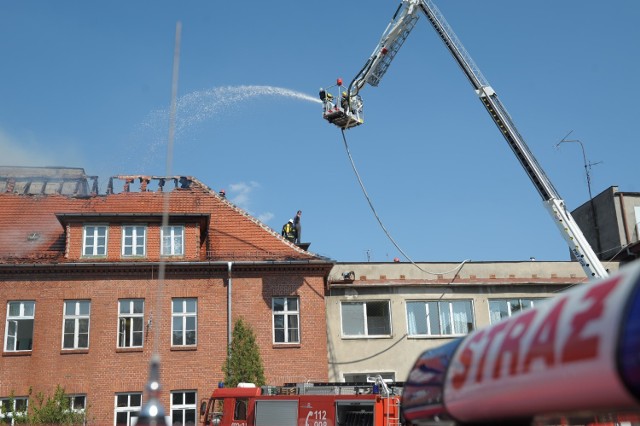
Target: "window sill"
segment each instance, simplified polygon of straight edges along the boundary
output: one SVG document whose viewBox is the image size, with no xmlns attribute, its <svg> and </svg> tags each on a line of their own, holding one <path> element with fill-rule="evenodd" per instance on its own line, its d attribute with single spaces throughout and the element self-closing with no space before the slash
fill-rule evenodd
<svg viewBox="0 0 640 426">
<path fill-rule="evenodd" d="M 392 335 L 376 335 L 374 336 L 341 336 L 342 341 L 343 340 L 371 340 L 388 339 L 392 339 L 395 337 Z"/>
<path fill-rule="evenodd" d="M 133 347 L 131 348 L 116 348 L 116 353 L 132 353 L 143 352 L 145 348 L 141 347 Z"/>
<path fill-rule="evenodd" d="M 197 349 L 197 345 L 192 345 L 194 346 L 173 346 L 169 349 L 172 351 L 196 351 Z"/>
<path fill-rule="evenodd" d="M 457 334 L 459 335 L 407 335 L 407 339 L 421 340 L 432 339 L 436 340 L 449 339 L 455 339 L 467 336 L 466 334 L 460 335 L 462 334 Z"/>
<path fill-rule="evenodd" d="M 81 349 L 61 349 L 60 353 L 61 355 L 74 354 L 87 354 L 89 353 L 89 349 L 87 348 L 83 348 Z"/>
<path fill-rule="evenodd" d="M 285 349 L 296 348 L 300 348 L 302 347 L 301 343 L 273 343 L 272 348 L 275 349 Z"/>
<path fill-rule="evenodd" d="M 11 357 L 27 356 L 31 356 L 32 352 L 32 350 L 27 350 L 29 351 L 3 351 L 2 356 Z"/>
</svg>

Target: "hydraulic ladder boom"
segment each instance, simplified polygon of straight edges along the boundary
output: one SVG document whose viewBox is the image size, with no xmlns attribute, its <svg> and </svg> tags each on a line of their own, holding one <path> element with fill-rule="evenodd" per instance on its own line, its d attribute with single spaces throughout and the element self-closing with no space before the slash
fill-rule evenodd
<svg viewBox="0 0 640 426">
<path fill-rule="evenodd" d="M 431 0 L 403 0 L 373 54 L 349 87 L 349 94 L 356 93 L 367 83 L 376 86 L 418 18 L 417 9 L 422 11 L 438 34 L 472 85 L 483 104 L 542 198 L 546 207 L 567 243 L 572 253 L 590 278 L 599 278 L 608 276 L 607 272 L 566 207 L 564 202 L 529 149 L 506 110 L 499 100 L 497 95 L 484 77 L 450 27 L 444 17 Z"/>
</svg>

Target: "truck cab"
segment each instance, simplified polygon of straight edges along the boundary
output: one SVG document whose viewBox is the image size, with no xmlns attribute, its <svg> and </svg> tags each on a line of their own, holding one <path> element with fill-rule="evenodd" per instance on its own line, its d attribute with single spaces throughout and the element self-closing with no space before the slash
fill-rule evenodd
<svg viewBox="0 0 640 426">
<path fill-rule="evenodd" d="M 261 389 L 256 387 L 245 386 L 234 388 L 221 388 L 215 389 L 209 400 L 203 399 L 200 405 L 200 424 L 208 426 L 216 426 L 227 425 L 240 426 L 254 423 L 248 423 L 249 417 L 253 420 L 253 410 L 255 397 L 261 395 Z"/>
<path fill-rule="evenodd" d="M 204 426 L 378 426 L 400 426 L 400 395 L 380 394 L 374 385 L 356 386 L 336 386 L 325 384 L 318 386 L 306 384 L 302 386 L 268 387 L 263 389 L 255 387 L 216 388 L 209 399 L 202 399 L 200 407 L 200 424 Z"/>
</svg>

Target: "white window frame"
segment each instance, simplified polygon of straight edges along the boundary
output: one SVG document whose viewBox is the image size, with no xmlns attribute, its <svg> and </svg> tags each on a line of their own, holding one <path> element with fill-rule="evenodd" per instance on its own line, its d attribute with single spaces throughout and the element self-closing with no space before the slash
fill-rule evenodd
<svg viewBox="0 0 640 426">
<path fill-rule="evenodd" d="M 97 223 L 95 224 L 85 224 L 83 228 L 83 238 L 82 257 L 107 257 L 108 240 L 109 228 L 108 224 L 102 223 Z M 104 238 L 104 244 L 98 244 L 99 238 Z M 90 238 L 94 244 L 88 244 Z M 87 253 L 88 249 L 90 249 L 91 253 Z M 92 230 L 91 234 L 87 231 Z"/>
<path fill-rule="evenodd" d="M 89 349 L 90 327 L 91 300 L 65 300 L 63 304 L 62 347 L 63 350 L 83 349 Z M 65 337 L 71 334 L 73 335 L 73 345 L 70 347 L 65 347 Z M 81 334 L 86 334 L 87 338 L 86 346 L 80 346 L 79 342 Z M 87 321 L 86 333 L 80 331 L 80 326 L 82 319 Z M 81 308 L 85 303 L 88 304 L 88 309 L 86 313 L 81 312 Z M 66 326 L 68 322 L 72 323 L 72 331 L 68 332 Z M 68 308 L 71 306 L 73 311 L 70 313 Z"/>
<path fill-rule="evenodd" d="M 272 297 L 272 318 L 273 344 L 298 344 L 301 342 L 300 331 L 300 302 L 299 297 L 294 297 L 289 296 L 285 297 Z M 283 334 L 283 340 L 279 342 L 276 338 L 276 330 L 282 330 Z M 283 310 L 276 310 L 276 300 L 282 300 Z M 276 319 L 282 316 L 282 327 L 276 327 Z M 290 300 L 296 302 L 296 309 L 290 309 L 289 302 Z M 295 331 L 295 338 L 291 339 L 291 333 Z M 295 320 L 295 326 L 291 325 L 290 320 Z"/>
<path fill-rule="evenodd" d="M 197 298 L 174 298 L 172 301 L 172 321 L 171 346 L 197 346 L 197 340 L 198 316 Z M 176 343 L 176 338 L 175 333 L 179 331 L 181 334 L 180 341 Z M 193 333 L 193 342 L 189 343 L 187 342 L 189 333 Z M 194 311 L 189 310 L 189 302 L 194 301 Z M 193 317 L 193 329 L 188 328 L 188 324 Z M 180 329 L 178 330 L 176 326 L 179 323 Z"/>
<path fill-rule="evenodd" d="M 81 413 L 84 414 L 87 406 L 86 401 L 86 394 L 69 394 L 64 396 L 69 400 L 69 411 L 77 413 Z M 81 407 L 77 407 L 76 404 L 79 401 L 81 401 Z"/>
<path fill-rule="evenodd" d="M 439 337 L 464 336 L 476 329 L 475 320 L 474 307 L 472 299 L 451 299 L 449 300 L 407 300 L 406 305 L 407 335 L 411 337 Z M 426 321 L 426 333 L 420 333 L 411 329 L 415 327 L 415 322 L 413 326 L 409 306 L 410 304 L 423 305 L 425 314 L 424 321 Z M 466 331 L 462 331 L 457 325 L 455 316 L 459 311 L 454 312 L 454 304 L 463 303 L 467 304 L 464 314 L 469 313 L 471 316 L 470 329 Z M 438 330 L 433 330 L 431 318 L 438 323 Z M 430 312 L 433 306 L 437 308 L 437 312 Z M 447 324 L 450 328 L 452 332 L 446 332 Z M 443 316 L 446 322 L 443 325 Z M 467 318 L 467 325 L 469 323 Z"/>
<path fill-rule="evenodd" d="M 340 310 L 341 316 L 341 326 L 342 336 L 348 338 L 363 338 L 390 337 L 392 334 L 392 321 L 390 301 L 388 300 L 370 300 L 366 301 L 341 301 L 341 306 Z M 376 304 L 385 305 L 386 307 L 387 319 L 388 333 L 375 333 L 374 331 L 370 331 L 370 324 L 367 306 L 372 306 Z M 360 305 L 362 308 L 361 313 L 361 321 L 360 325 L 363 333 L 349 334 L 345 329 L 345 312 L 344 310 L 347 305 L 353 306 Z"/>
<path fill-rule="evenodd" d="M 130 392 L 126 393 L 116 393 L 114 400 L 114 426 L 121 426 L 123 423 L 117 423 L 117 418 L 119 413 L 126 413 L 127 418 L 126 425 L 131 425 L 132 419 L 134 418 L 138 419 L 142 406 L 142 392 Z M 118 406 L 118 397 L 127 397 L 127 405 Z M 139 405 L 132 405 L 132 396 L 139 400 Z"/>
<path fill-rule="evenodd" d="M 146 256 L 147 230 L 146 224 L 124 224 L 122 227 L 122 243 L 121 252 L 123 257 L 142 257 Z M 127 249 L 131 250 L 131 253 L 126 253 Z M 142 241 L 139 242 L 140 237 Z"/>
<path fill-rule="evenodd" d="M 181 390 L 179 391 L 172 391 L 171 394 L 170 408 L 171 416 L 171 425 L 177 425 L 186 426 L 187 423 L 186 416 L 187 411 L 192 411 L 193 413 L 194 424 L 198 424 L 198 407 L 197 390 Z M 182 404 L 174 404 L 174 396 L 182 394 Z M 174 413 L 181 412 L 182 422 L 177 423 L 174 418 Z M 193 394 L 193 403 L 187 403 L 187 394 Z"/>
<path fill-rule="evenodd" d="M 490 324 L 494 324 L 499 321 L 506 318 L 510 317 L 515 314 L 524 310 L 534 307 L 538 304 L 545 300 L 544 298 L 513 297 L 509 298 L 489 299 L 489 316 Z M 492 307 L 497 303 L 506 303 L 507 311 L 507 315 L 504 317 L 496 318 L 496 314 L 500 314 L 503 310 L 493 310 Z M 520 306 L 518 310 L 514 311 L 512 309 L 512 302 L 517 301 Z M 523 301 L 529 302 L 529 306 L 523 306 Z"/>
<path fill-rule="evenodd" d="M 144 319 L 145 299 L 122 299 L 118 300 L 118 321 L 117 344 L 117 348 L 139 348 L 143 347 L 145 330 L 144 323 Z M 140 344 L 135 344 L 135 337 L 140 335 Z M 141 312 L 136 312 L 136 308 L 141 305 Z M 134 326 L 140 324 L 139 330 Z"/>
<path fill-rule="evenodd" d="M 24 352 L 31 351 L 33 343 L 35 322 L 35 301 L 9 301 L 7 304 L 4 349 L 7 352 Z M 31 341 L 28 349 L 16 349 L 19 345 L 20 339 L 18 339 L 20 330 L 20 323 L 25 321 L 31 321 Z M 11 315 L 11 306 L 19 305 L 17 315 Z M 30 309 L 28 310 L 24 308 L 30 305 Z M 10 342 L 12 343 L 10 348 Z"/>
<path fill-rule="evenodd" d="M 11 398 L 0 398 L 0 423 L 7 423 L 13 425 L 15 424 L 15 420 L 13 417 L 12 411 L 14 411 L 22 417 L 27 415 L 28 409 L 28 397 L 15 397 Z M 8 406 L 12 398 L 13 400 L 13 405 L 12 410 L 6 412 L 2 412 L 5 410 L 5 405 Z M 24 408 L 24 410 L 19 411 L 17 410 L 19 401 Z M 11 419 L 11 422 L 6 422 L 5 419 Z"/>
<path fill-rule="evenodd" d="M 161 228 L 161 256 L 183 256 L 185 252 L 184 241 L 185 229 L 185 225 L 169 225 Z"/>
</svg>

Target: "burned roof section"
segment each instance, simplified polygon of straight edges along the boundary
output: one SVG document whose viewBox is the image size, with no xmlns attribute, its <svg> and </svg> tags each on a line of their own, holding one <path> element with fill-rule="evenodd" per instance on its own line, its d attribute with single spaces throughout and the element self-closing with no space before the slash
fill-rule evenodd
<svg viewBox="0 0 640 426">
<path fill-rule="evenodd" d="M 9 193 L 35 195 L 44 194 L 57 194 L 75 196 L 87 196 L 98 191 L 98 180 L 97 176 L 87 176 L 83 168 L 51 167 L 22 167 L 0 166 L 0 193 Z"/>
<path fill-rule="evenodd" d="M 40 263 L 54 260 L 58 262 L 82 262 L 121 261 L 117 249 L 104 259 L 85 259 L 81 253 L 82 237 L 72 231 L 85 223 L 103 222 L 114 226 L 114 239 L 110 239 L 109 244 L 119 244 L 120 231 L 117 227 L 127 223 L 147 223 L 157 227 L 168 199 L 168 216 L 173 220 L 197 227 L 194 253 L 189 261 L 290 261 L 333 262 L 329 259 L 312 253 L 287 241 L 276 231 L 249 214 L 193 177 L 175 176 L 121 175 L 110 177 L 106 194 L 98 194 L 97 183 L 87 185 L 92 178 L 81 169 L 47 168 L 0 168 L 0 178 L 5 185 L 0 193 L 0 263 Z M 64 191 L 27 191 L 25 183 L 18 192 L 15 185 L 10 191 L 6 185 L 12 178 L 16 182 L 30 182 L 29 188 L 33 189 L 36 182 L 59 182 Z M 147 256 L 147 261 L 156 261 L 159 254 Z"/>
</svg>

